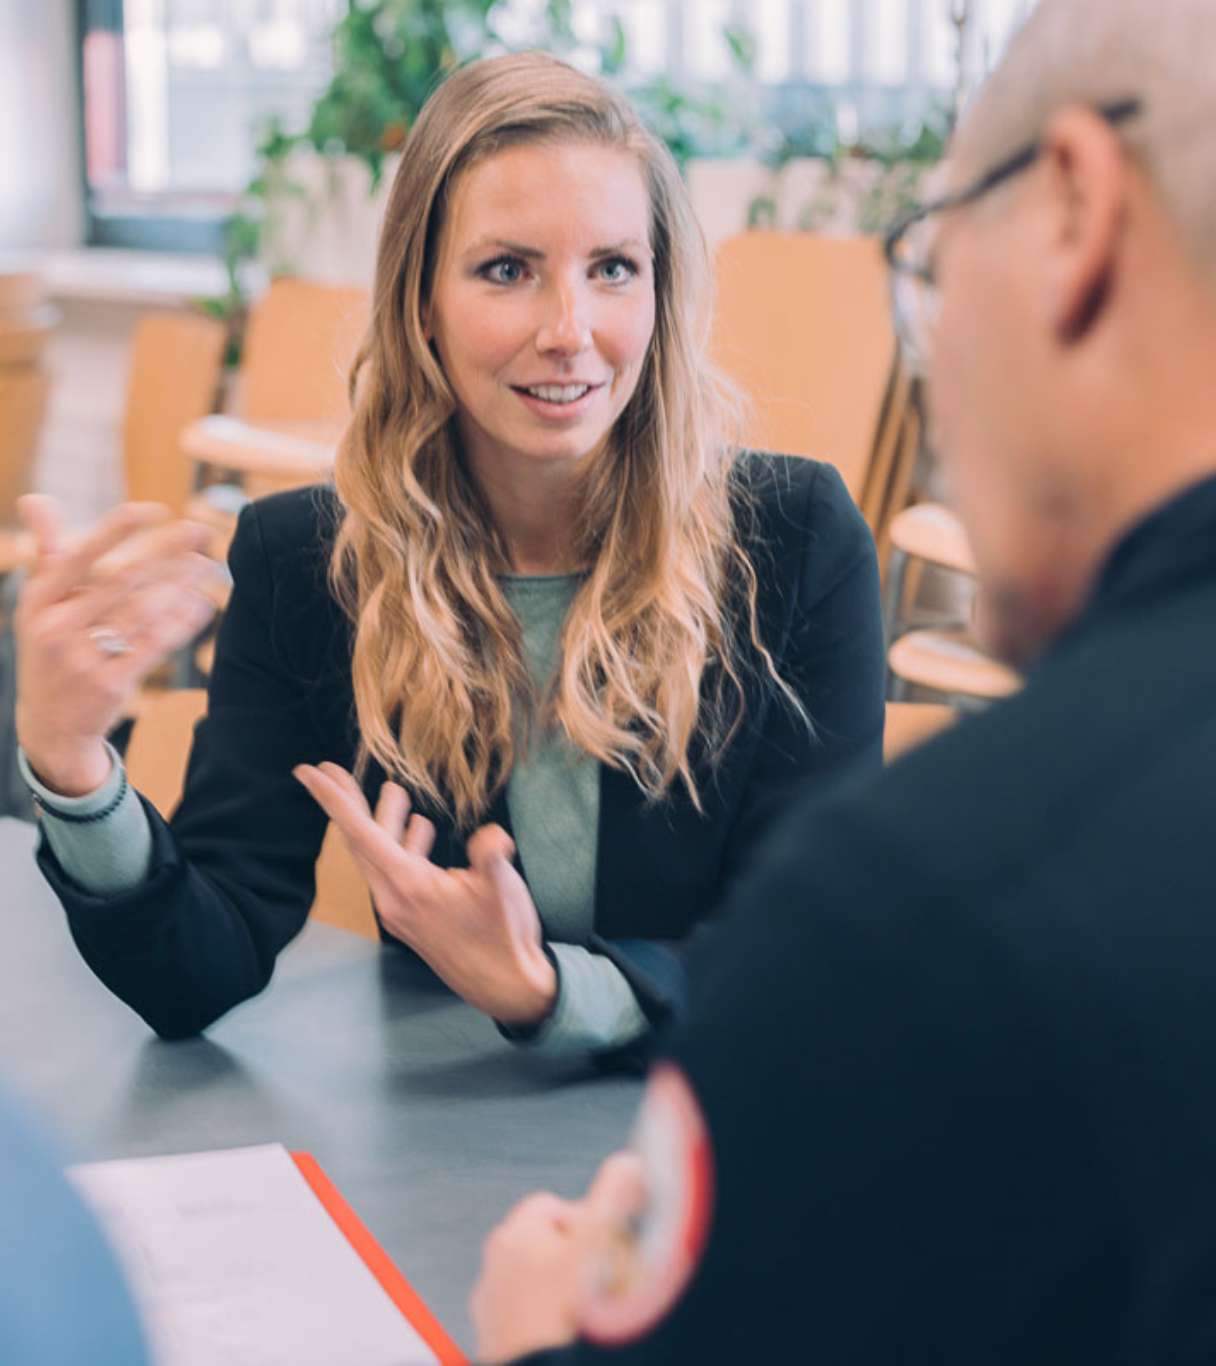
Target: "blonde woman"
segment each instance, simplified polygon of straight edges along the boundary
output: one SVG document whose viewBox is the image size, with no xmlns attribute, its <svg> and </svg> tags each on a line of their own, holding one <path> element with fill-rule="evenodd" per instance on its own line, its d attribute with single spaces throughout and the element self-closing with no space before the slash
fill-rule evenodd
<svg viewBox="0 0 1216 1366">
<path fill-rule="evenodd" d="M 168 825 L 135 795 L 104 738 L 141 674 L 197 625 L 196 562 L 188 528 L 146 529 L 140 509 L 121 509 L 78 549 L 61 551 L 52 508 L 26 504 L 44 552 L 21 602 L 18 725 L 27 779 L 43 810 L 42 864 L 91 968 L 163 1036 L 191 1035 L 267 984 L 276 955 L 305 924 L 326 817 L 340 826 L 369 881 L 384 938 L 406 945 L 513 1038 L 553 1050 L 609 1050 L 636 1043 L 679 1002 L 683 942 L 804 781 L 824 779 L 850 762 L 878 763 L 883 719 L 881 638 L 873 544 L 835 472 L 814 462 L 739 454 L 731 443 L 730 404 L 705 355 L 711 269 L 675 165 L 618 94 L 551 57 L 530 54 L 474 62 L 440 86 L 409 135 L 383 224 L 370 329 L 352 375 L 353 412 L 330 489 L 284 493 L 245 509 L 230 553 L 235 589 L 220 630 L 207 716 L 196 736 L 182 803 Z"/>
</svg>

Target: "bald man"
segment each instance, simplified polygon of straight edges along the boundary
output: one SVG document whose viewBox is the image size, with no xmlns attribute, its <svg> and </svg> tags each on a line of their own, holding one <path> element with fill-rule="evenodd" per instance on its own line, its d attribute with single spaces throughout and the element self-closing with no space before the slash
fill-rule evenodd
<svg viewBox="0 0 1216 1366">
<path fill-rule="evenodd" d="M 880 774 L 806 801 L 727 900 L 721 934 L 694 970 L 690 1017 L 649 1084 L 632 1156 L 614 1161 L 583 1201 L 532 1197 L 491 1236 L 473 1305 L 484 1362 L 537 1353 L 556 1364 L 811 1361 L 817 1366 L 1180 1363 L 1216 1362 L 1216 173 L 1216 4 L 1211 0 L 1043 0 L 962 123 L 944 190 L 888 240 L 905 343 L 927 373 L 936 438 L 975 547 L 993 639 L 1031 673 L 1025 691 Z"/>
</svg>

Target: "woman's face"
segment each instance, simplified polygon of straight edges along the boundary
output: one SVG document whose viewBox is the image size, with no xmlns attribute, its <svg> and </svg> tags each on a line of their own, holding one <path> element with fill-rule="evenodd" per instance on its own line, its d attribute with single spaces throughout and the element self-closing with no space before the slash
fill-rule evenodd
<svg viewBox="0 0 1216 1366">
<path fill-rule="evenodd" d="M 478 162 L 455 183 L 442 235 L 426 326 L 456 397 L 461 435 L 474 470 L 484 478 L 525 477 L 537 464 L 573 466 L 599 447 L 636 389 L 654 328 L 655 308 L 649 197 L 642 167 L 633 154 L 588 143 L 520 145 Z"/>
</svg>

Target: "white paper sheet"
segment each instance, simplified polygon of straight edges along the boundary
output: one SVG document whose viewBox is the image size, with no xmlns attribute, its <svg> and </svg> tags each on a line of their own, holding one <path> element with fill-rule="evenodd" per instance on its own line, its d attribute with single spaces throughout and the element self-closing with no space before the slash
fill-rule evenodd
<svg viewBox="0 0 1216 1366">
<path fill-rule="evenodd" d="M 329 1216 L 283 1147 L 272 1145 L 215 1152 L 88 1164 L 70 1169 L 69 1176 L 111 1234 L 145 1317 L 158 1366 L 420 1366 L 438 1359 L 388 1297 Z"/>
</svg>

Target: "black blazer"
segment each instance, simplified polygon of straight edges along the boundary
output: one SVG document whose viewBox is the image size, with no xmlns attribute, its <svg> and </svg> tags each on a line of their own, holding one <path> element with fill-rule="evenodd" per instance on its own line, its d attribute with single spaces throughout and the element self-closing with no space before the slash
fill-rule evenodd
<svg viewBox="0 0 1216 1366">
<path fill-rule="evenodd" d="M 182 801 L 168 825 L 149 807 L 154 846 L 151 874 L 137 889 L 116 897 L 91 896 L 66 877 L 44 842 L 37 857 L 66 909 L 72 934 L 96 974 L 164 1037 L 192 1035 L 267 984 L 277 952 L 302 928 L 314 895 L 314 869 L 326 818 L 290 772 L 300 762 L 352 765 L 357 741 L 352 700 L 349 625 L 326 586 L 326 570 L 339 507 L 331 491 L 312 488 L 269 497 L 244 510 L 229 556 L 235 587 L 220 629 L 206 717 L 196 731 Z M 855 761 L 879 765 L 883 724 L 883 657 L 875 559 L 870 534 L 833 468 L 810 461 L 749 455 L 739 463 L 740 522 L 758 573 L 761 632 L 782 674 L 797 688 L 816 726 L 813 737 L 771 691 L 754 680 L 748 687 L 746 720 L 715 773 L 703 771 L 703 817 L 681 791 L 650 805 L 627 774 L 602 768 L 593 947 L 619 963 L 652 1021 L 664 1017 L 680 988 L 679 955 L 662 941 L 680 941 L 707 913 L 801 783 Z M 448 820 L 429 810 L 438 827 L 433 857 L 442 867 L 465 861 L 464 842 Z M 485 817 L 512 829 L 504 794 Z M 367 787 L 373 795 L 384 775 L 373 769 Z"/>
<path fill-rule="evenodd" d="M 710 959 L 690 964 L 690 1017 L 671 1044 L 709 1119 L 717 1190 L 707 1251 L 681 1303 L 645 1341 L 614 1351 L 582 1347 L 537 1358 L 569 1366 L 810 1361 L 820 1366 L 1029 1366 L 1179 1366 L 1216 1360 L 1216 478 L 1150 516 L 1113 554 L 1085 615 L 1016 696 L 875 774 L 798 805 L 722 914 Z"/>
</svg>

